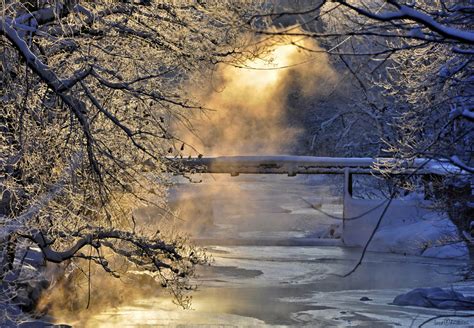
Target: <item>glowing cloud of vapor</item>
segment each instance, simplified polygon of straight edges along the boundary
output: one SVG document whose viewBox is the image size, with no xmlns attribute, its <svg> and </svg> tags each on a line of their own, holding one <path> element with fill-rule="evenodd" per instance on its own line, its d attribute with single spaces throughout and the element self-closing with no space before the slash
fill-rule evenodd
<svg viewBox="0 0 474 328">
<path fill-rule="evenodd" d="M 194 116 L 191 120 L 193 127 L 192 131 L 179 130 L 178 135 L 204 155 L 242 155 L 290 152 L 296 138 L 301 132 L 300 127 L 288 125 L 288 106 L 290 93 L 298 98 L 321 97 L 326 96 L 337 81 L 336 73 L 331 66 L 327 55 L 323 53 L 309 53 L 303 49 L 320 49 L 313 39 L 281 38 L 277 41 L 269 40 L 263 42 L 268 49 L 267 55 L 247 61 L 240 66 L 224 65 L 219 66 L 212 79 L 212 85 L 197 90 L 196 96 L 206 108 L 213 109 Z M 194 155 L 185 151 L 184 155 Z"/>
</svg>

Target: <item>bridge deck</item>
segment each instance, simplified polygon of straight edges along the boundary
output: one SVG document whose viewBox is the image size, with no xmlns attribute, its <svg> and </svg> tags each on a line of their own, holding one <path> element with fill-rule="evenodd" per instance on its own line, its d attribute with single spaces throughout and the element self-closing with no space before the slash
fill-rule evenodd
<svg viewBox="0 0 474 328">
<path fill-rule="evenodd" d="M 290 175 L 303 174 L 344 174 L 346 170 L 354 174 L 381 174 L 380 170 L 375 168 L 387 169 L 391 167 L 395 164 L 395 160 L 388 158 L 357 158 L 323 157 L 279 155 L 277 156 L 228 156 L 212 157 L 190 158 L 168 158 L 175 163 L 177 168 L 177 173 L 189 172 L 212 173 L 228 173 L 232 175 L 245 174 L 286 174 Z M 451 164 L 446 160 L 436 160 L 419 158 L 411 161 L 404 162 L 402 170 L 391 171 L 392 174 L 440 175 L 453 174 L 453 173 L 464 174 L 462 170 Z"/>
</svg>

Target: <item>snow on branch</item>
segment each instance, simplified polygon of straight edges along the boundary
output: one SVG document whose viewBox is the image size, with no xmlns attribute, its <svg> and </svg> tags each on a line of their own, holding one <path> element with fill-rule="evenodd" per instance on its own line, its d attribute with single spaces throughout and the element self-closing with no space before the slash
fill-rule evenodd
<svg viewBox="0 0 474 328">
<path fill-rule="evenodd" d="M 67 16 L 76 5 L 77 0 L 72 0 L 74 1 L 56 2 L 54 7 L 50 7 L 44 8 L 31 12 L 26 13 L 19 16 L 15 18 L 15 23 L 24 23 L 28 21 L 32 20 L 38 25 L 40 25 L 52 22 L 59 18 Z"/>
<path fill-rule="evenodd" d="M 64 189 L 67 179 L 69 179 L 72 173 L 76 170 L 80 163 L 80 159 L 82 156 L 82 154 L 78 153 L 74 155 L 68 168 L 63 171 L 61 179 L 53 185 L 49 192 L 43 195 L 22 214 L 7 224 L 2 227 L 3 233 L 6 234 L 13 232 L 16 232 L 26 227 L 29 221 L 33 218 L 56 197 L 62 193 Z"/>
<path fill-rule="evenodd" d="M 22 39 L 13 26 L 13 22 L 10 18 L 6 18 L 2 25 L 0 23 L 0 34 L 5 35 L 15 48 L 19 51 L 20 55 L 24 58 L 28 66 L 51 88 L 56 92 L 61 92 L 71 87 L 79 81 L 82 80 L 88 76 L 90 72 L 90 68 L 89 68 L 75 72 L 69 79 L 62 80 L 45 64 L 32 52 L 23 38 Z"/>
<path fill-rule="evenodd" d="M 52 243 L 51 241 L 47 239 L 41 231 L 35 231 L 29 236 L 24 236 L 35 242 L 42 251 L 46 259 L 51 262 L 59 263 L 72 258 L 84 247 L 88 245 L 100 247 L 100 241 L 105 240 L 116 240 L 125 241 L 131 244 L 136 248 L 143 251 L 147 251 L 152 258 L 154 266 L 157 268 L 171 268 L 171 266 L 156 259 L 156 255 L 161 254 L 168 254 L 179 260 L 182 258 L 173 245 L 167 244 L 160 240 L 149 240 L 143 237 L 139 237 L 129 232 L 116 230 L 102 231 L 100 230 L 83 236 L 77 240 L 74 244 L 65 250 L 55 250 L 51 247 Z"/>
<path fill-rule="evenodd" d="M 464 170 L 471 173 L 474 173 L 474 167 L 471 167 L 466 164 L 457 156 L 451 156 L 450 158 L 450 162 L 455 165 Z"/>
<path fill-rule="evenodd" d="M 463 110 L 463 111 L 461 115 L 469 120 L 474 121 L 474 111 L 471 111 L 467 109 Z"/>
<path fill-rule="evenodd" d="M 458 41 L 462 43 L 471 45 L 474 44 L 474 32 L 461 30 L 438 23 L 432 16 L 421 12 L 408 6 L 399 4 L 394 0 L 386 1 L 398 9 L 397 10 L 380 13 L 374 13 L 351 4 L 344 0 L 334 0 L 338 3 L 351 9 L 359 14 L 378 21 L 390 21 L 406 19 L 416 22 L 446 38 Z"/>
</svg>

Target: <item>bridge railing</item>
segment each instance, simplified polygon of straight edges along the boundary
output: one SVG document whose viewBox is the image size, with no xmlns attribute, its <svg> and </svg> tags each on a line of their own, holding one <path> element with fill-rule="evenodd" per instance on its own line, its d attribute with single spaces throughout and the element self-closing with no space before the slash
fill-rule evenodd
<svg viewBox="0 0 474 328">
<path fill-rule="evenodd" d="M 323 157 L 301 156 L 279 155 L 280 156 L 227 156 L 211 157 L 189 158 L 169 158 L 169 161 L 175 164 L 178 173 L 186 172 L 215 173 L 226 173 L 234 175 L 243 174 L 287 174 L 291 176 L 298 174 L 344 174 L 346 167 L 351 173 L 358 174 L 380 174 L 386 170 L 390 170 L 391 174 L 443 175 L 456 173 L 463 174 L 463 171 L 446 160 L 436 160 L 419 158 L 411 161 L 406 161 L 402 163 L 401 169 L 392 170 L 395 165 L 400 163 L 395 160 L 388 158 L 357 158 Z"/>
</svg>

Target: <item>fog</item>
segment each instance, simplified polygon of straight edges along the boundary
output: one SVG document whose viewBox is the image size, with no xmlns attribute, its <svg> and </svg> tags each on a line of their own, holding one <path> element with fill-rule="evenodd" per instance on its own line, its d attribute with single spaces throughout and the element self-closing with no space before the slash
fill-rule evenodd
<svg viewBox="0 0 474 328">
<path fill-rule="evenodd" d="M 289 153 L 293 151 L 298 135 L 302 133 L 301 127 L 296 124 L 290 124 L 288 105 L 290 95 L 299 99 L 324 97 L 333 89 L 337 79 L 337 74 L 330 64 L 328 56 L 323 53 L 309 53 L 303 49 L 319 49 L 315 41 L 307 38 L 303 39 L 284 37 L 258 40 L 259 46 L 265 48 L 265 52 L 258 58 L 250 59 L 236 66 L 228 64 L 220 64 L 210 78 L 207 85 L 190 85 L 188 90 L 208 109 L 193 114 L 190 121 L 193 127 L 181 125 L 176 127 L 178 135 L 201 154 L 208 156 Z M 183 155 L 197 155 L 190 147 L 185 150 Z"/>
</svg>

